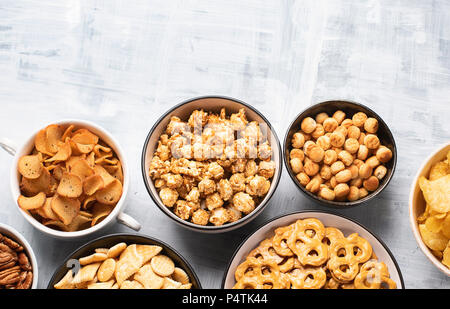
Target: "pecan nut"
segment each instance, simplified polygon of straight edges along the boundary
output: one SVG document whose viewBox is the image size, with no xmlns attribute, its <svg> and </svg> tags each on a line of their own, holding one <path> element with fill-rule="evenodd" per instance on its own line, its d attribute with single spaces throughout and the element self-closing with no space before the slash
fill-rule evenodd
<svg viewBox="0 0 450 309">
<path fill-rule="evenodd" d="M 19 282 L 16 287 L 16 289 L 27 289 L 31 288 L 31 286 L 33 279 L 33 273 L 30 271 L 28 271 L 24 277 L 24 279 Z"/>
<path fill-rule="evenodd" d="M 9 285 L 14 284 L 20 281 L 20 266 L 15 266 L 8 269 L 4 270 L 0 272 L 0 285 Z"/>
<path fill-rule="evenodd" d="M 31 269 L 31 265 L 28 258 L 25 253 L 21 252 L 18 256 L 18 260 L 19 264 L 23 270 L 30 271 Z"/>
<path fill-rule="evenodd" d="M 17 252 L 23 251 L 23 247 L 19 244 L 13 240 L 3 235 L 2 242 L 6 245 L 11 249 Z"/>
</svg>

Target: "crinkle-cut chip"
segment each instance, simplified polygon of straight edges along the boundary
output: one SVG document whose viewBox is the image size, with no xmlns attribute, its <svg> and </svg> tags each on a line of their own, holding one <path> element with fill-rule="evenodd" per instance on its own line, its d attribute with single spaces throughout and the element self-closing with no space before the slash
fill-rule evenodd
<svg viewBox="0 0 450 309">
<path fill-rule="evenodd" d="M 20 174 L 24 177 L 30 179 L 35 179 L 39 178 L 42 172 L 43 166 L 40 160 L 38 155 L 30 155 L 26 156 L 23 156 L 19 159 L 18 164 L 18 169 Z"/>
<path fill-rule="evenodd" d="M 444 219 L 443 217 L 442 219 L 435 217 L 437 216 L 432 216 L 428 218 L 427 218 L 425 222 L 425 226 L 426 226 L 428 230 L 434 233 L 438 233 L 441 232 Z"/>
<path fill-rule="evenodd" d="M 71 125 L 70 125 L 65 129 L 63 134 L 61 138 L 62 141 L 65 142 L 67 138 L 71 138 L 72 136 L 73 131 L 75 127 L 72 123 Z"/>
<path fill-rule="evenodd" d="M 47 169 L 42 169 L 42 172 L 39 178 L 35 179 L 30 179 L 23 177 L 22 178 L 20 186 L 21 191 L 27 195 L 35 195 L 41 192 L 48 193 L 50 193 L 50 187 L 52 183 L 52 178 L 50 174 Z"/>
<path fill-rule="evenodd" d="M 71 198 L 75 198 L 80 197 L 80 196 L 83 192 L 83 188 L 81 179 L 77 175 L 70 173 L 65 172 L 62 177 L 58 187 L 57 192 L 60 196 Z"/>
<path fill-rule="evenodd" d="M 51 208 L 51 205 L 53 197 L 49 197 L 51 198 L 47 198 L 42 208 L 43 214 L 44 216 L 42 217 L 52 220 L 58 220 L 58 218 Z"/>
<path fill-rule="evenodd" d="M 57 152 L 51 152 L 51 151 L 48 147 L 48 143 L 45 129 L 42 129 L 36 134 L 35 139 L 35 148 L 41 153 L 51 156 L 52 156 Z"/>
<path fill-rule="evenodd" d="M 444 236 L 450 239 L 450 213 L 447 215 L 442 223 L 441 231 Z"/>
<path fill-rule="evenodd" d="M 120 289 L 144 289 L 144 287 L 138 282 L 134 280 L 132 281 L 126 280 L 120 285 Z"/>
<path fill-rule="evenodd" d="M 90 196 L 86 198 L 83 202 L 83 209 L 88 209 L 90 208 L 97 203 L 97 201 L 95 197 L 96 196 Z"/>
<path fill-rule="evenodd" d="M 54 286 L 55 289 L 72 289 L 74 288 L 74 284 L 72 283 L 74 275 L 73 274 L 72 270 L 70 269 L 62 279 L 57 283 Z"/>
<path fill-rule="evenodd" d="M 52 124 L 48 126 L 47 126 L 45 130 L 46 131 L 47 143 L 47 149 L 49 149 L 52 153 L 56 153 L 57 152 L 59 147 L 59 143 L 61 140 L 63 134 L 63 130 L 61 126 L 56 124 Z"/>
<path fill-rule="evenodd" d="M 85 216 L 84 216 L 79 213 L 72 221 L 67 227 L 66 230 L 70 232 L 82 230 L 89 228 L 91 225 L 92 218 Z"/>
<path fill-rule="evenodd" d="M 93 151 L 97 157 L 101 157 L 102 155 L 102 153 L 109 153 L 113 150 L 111 148 L 98 144 L 94 146 L 94 150 Z"/>
<path fill-rule="evenodd" d="M 123 183 L 123 172 L 121 164 L 119 160 L 116 165 L 107 165 L 103 166 L 108 173 L 112 176 L 117 179 L 122 183 Z"/>
<path fill-rule="evenodd" d="M 90 196 L 96 193 L 96 192 L 104 187 L 103 180 L 102 176 L 96 175 L 92 175 L 90 176 L 85 178 L 83 182 L 83 191 L 86 195 Z"/>
<path fill-rule="evenodd" d="M 419 178 L 419 184 L 424 196 L 425 200 L 430 207 L 430 209 L 440 213 L 445 213 L 450 211 L 450 174 L 433 181 L 428 180 L 423 176 Z"/>
<path fill-rule="evenodd" d="M 107 254 L 108 256 L 108 258 L 115 258 L 119 256 L 127 247 L 126 243 L 122 242 L 115 245 L 109 249 Z"/>
<path fill-rule="evenodd" d="M 81 159 L 77 161 L 73 164 L 73 165 L 70 172 L 73 174 L 77 175 L 82 181 L 86 178 L 90 176 L 94 175 L 94 169 L 89 166 L 86 159 Z"/>
<path fill-rule="evenodd" d="M 95 154 L 96 153 L 93 152 L 89 153 L 86 157 L 86 161 L 91 168 L 94 168 L 95 164 Z"/>
<path fill-rule="evenodd" d="M 109 249 L 107 248 L 96 248 L 95 251 L 97 253 L 102 253 L 107 254 L 107 253 Z"/>
<path fill-rule="evenodd" d="M 41 208 L 44 204 L 46 200 L 46 196 L 45 193 L 41 192 L 36 195 L 32 197 L 26 197 L 22 195 L 20 195 L 18 199 L 18 203 L 21 208 L 25 210 L 29 210 Z"/>
<path fill-rule="evenodd" d="M 178 267 L 175 267 L 173 274 L 171 275 L 172 279 L 179 282 L 183 284 L 186 284 L 190 282 L 189 277 L 186 272 L 182 269 Z"/>
<path fill-rule="evenodd" d="M 120 181 L 116 179 L 113 179 L 115 180 L 108 185 L 107 185 L 103 188 L 97 191 L 95 194 L 97 201 L 100 203 L 108 205 L 115 205 L 120 199 L 122 195 L 122 185 Z"/>
<path fill-rule="evenodd" d="M 163 277 L 165 277 L 169 276 L 174 272 L 175 266 L 173 261 L 168 256 L 162 255 L 157 255 L 151 259 L 150 264 L 151 265 L 154 272 L 159 275 Z"/>
<path fill-rule="evenodd" d="M 112 258 L 106 258 L 108 259 L 104 260 L 99 269 L 97 275 L 99 281 L 101 282 L 105 282 L 111 279 L 114 275 L 114 273 L 116 265 L 116 261 Z"/>
<path fill-rule="evenodd" d="M 93 226 L 99 223 L 111 213 L 114 207 L 114 206 L 102 204 L 100 203 L 95 203 L 92 209 L 92 214 L 93 218 L 92 219 L 91 226 Z"/>
<path fill-rule="evenodd" d="M 116 263 L 115 276 L 117 283 L 121 286 L 123 282 L 139 271 L 139 270 L 142 265 L 142 257 L 138 253 L 136 249 L 136 245 L 134 244 L 127 247 L 122 253 L 120 257 L 118 262 Z"/>
<path fill-rule="evenodd" d="M 147 289 L 159 289 L 163 286 L 164 280 L 165 279 L 161 277 L 154 273 L 150 265 L 146 264 L 147 265 L 142 266 L 138 272 L 134 275 L 134 279 L 139 282 Z"/>
<path fill-rule="evenodd" d="M 190 289 L 192 288 L 192 284 L 190 283 L 186 283 L 188 284 L 183 284 L 178 288 L 181 289 Z"/>
<path fill-rule="evenodd" d="M 82 283 L 92 281 L 96 275 L 97 271 L 101 264 L 102 263 L 93 263 L 82 267 L 75 276 L 72 281 L 72 283 L 76 285 Z"/>
<path fill-rule="evenodd" d="M 59 195 L 55 195 L 52 200 L 51 207 L 53 211 L 56 215 L 65 225 L 69 225 L 78 214 L 80 210 L 80 202 L 76 199 L 66 198 Z"/>
<path fill-rule="evenodd" d="M 450 241 L 449 241 L 443 253 L 442 263 L 449 268 L 450 268 Z"/>
<path fill-rule="evenodd" d="M 45 162 L 66 161 L 72 154 L 72 150 L 69 142 L 65 142 L 58 148 L 58 152 L 52 157 L 46 160 L 45 161 Z"/>
<path fill-rule="evenodd" d="M 86 129 L 79 129 L 73 133 L 72 140 L 77 143 L 86 145 L 90 145 L 90 144 L 94 145 L 98 144 L 99 138 L 99 137 L 88 130 Z"/>
<path fill-rule="evenodd" d="M 100 282 L 92 283 L 87 286 L 87 289 L 111 289 L 115 282 L 114 280 L 110 280 L 105 282 Z"/>
<path fill-rule="evenodd" d="M 104 184 L 105 187 L 112 183 L 112 182 L 116 180 L 113 176 L 112 176 L 100 165 L 96 165 L 94 168 L 95 174 L 99 175 L 102 177 Z"/>
<path fill-rule="evenodd" d="M 419 224 L 419 229 L 422 239 L 427 246 L 428 247 L 433 250 L 439 251 L 443 251 L 445 248 L 448 242 L 448 238 L 447 238 L 443 235 L 440 233 L 434 233 L 427 229 L 427 227 L 423 224 Z"/>
<path fill-rule="evenodd" d="M 429 180 L 431 181 L 436 180 L 449 174 L 449 167 L 447 163 L 445 162 L 437 162 L 431 167 L 429 175 Z"/>
<path fill-rule="evenodd" d="M 163 289 L 178 289 L 180 288 L 182 284 L 181 283 L 171 279 L 167 277 L 164 278 L 164 282 L 162 288 Z"/>
<path fill-rule="evenodd" d="M 155 245 L 139 245 L 138 243 L 137 248 L 137 252 L 142 256 L 143 260 L 143 264 L 147 263 L 152 258 L 161 252 L 162 248 L 162 247 Z"/>
<path fill-rule="evenodd" d="M 88 256 L 80 258 L 79 261 L 82 266 L 98 262 L 102 262 L 106 260 L 107 259 L 107 255 L 103 253 L 95 253 Z"/>
</svg>

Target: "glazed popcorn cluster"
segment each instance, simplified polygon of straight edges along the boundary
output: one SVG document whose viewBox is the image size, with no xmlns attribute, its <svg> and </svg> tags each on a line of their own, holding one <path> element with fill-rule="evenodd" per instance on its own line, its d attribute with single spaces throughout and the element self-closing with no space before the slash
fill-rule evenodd
<svg viewBox="0 0 450 309">
<path fill-rule="evenodd" d="M 292 138 L 292 149 L 290 153 L 290 165 L 298 181 L 309 191 L 326 200 L 347 201 L 353 201 L 363 198 L 378 188 L 380 182 L 387 173 L 387 168 L 383 165 L 392 159 L 392 151 L 387 147 L 382 145 L 377 135 L 378 127 L 378 120 L 368 116 L 362 112 L 355 113 L 351 118 L 346 118 L 345 112 L 338 110 L 331 117 L 326 113 L 319 113 L 315 118 L 307 117 L 301 121 L 301 130 L 295 133 Z"/>
<path fill-rule="evenodd" d="M 209 113 L 202 110 L 194 110 L 186 123 L 176 116 L 172 116 L 164 134 L 160 136 L 157 147 L 151 162 L 149 172 L 163 204 L 172 210 L 180 218 L 199 225 L 206 225 L 211 224 L 217 226 L 237 221 L 254 210 L 270 189 L 271 181 L 275 171 L 275 162 L 271 160 L 272 156 L 272 150 L 264 126 L 255 121 L 247 121 L 244 108 L 228 117 L 223 107 L 219 114 Z"/>
</svg>

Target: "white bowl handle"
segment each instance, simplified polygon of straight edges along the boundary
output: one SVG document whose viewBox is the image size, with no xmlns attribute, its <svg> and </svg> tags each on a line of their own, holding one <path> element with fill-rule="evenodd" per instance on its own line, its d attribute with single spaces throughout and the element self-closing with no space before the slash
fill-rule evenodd
<svg viewBox="0 0 450 309">
<path fill-rule="evenodd" d="M 130 228 L 136 231 L 138 231 L 141 229 L 141 225 L 139 222 L 129 215 L 125 213 L 121 212 L 120 212 L 117 217 L 117 221 L 120 223 L 125 225 Z"/>
<path fill-rule="evenodd" d="M 13 156 L 15 156 L 16 152 L 16 147 L 13 142 L 6 138 L 1 138 L 0 136 L 0 147 L 2 148 L 8 153 Z"/>
</svg>

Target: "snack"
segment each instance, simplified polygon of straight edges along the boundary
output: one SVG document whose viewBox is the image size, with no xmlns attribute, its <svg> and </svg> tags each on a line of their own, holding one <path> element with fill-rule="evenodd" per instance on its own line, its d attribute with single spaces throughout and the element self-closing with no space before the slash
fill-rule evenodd
<svg viewBox="0 0 450 309">
<path fill-rule="evenodd" d="M 424 212 L 417 219 L 419 226 L 419 230 L 423 241 L 437 259 L 439 259 L 446 267 L 450 268 L 450 164 L 449 160 L 450 156 L 450 150 L 446 159 L 433 165 L 430 170 L 428 179 L 423 176 L 419 178 L 419 185 L 426 203 L 426 207 Z"/>
<path fill-rule="evenodd" d="M 342 288 L 365 289 L 396 288 L 396 283 L 391 279 L 386 265 L 382 262 L 378 261 L 369 242 L 355 233 L 345 236 L 339 229 L 332 227 L 325 227 L 320 220 L 313 218 L 309 218 L 296 221 L 288 226 L 278 227 L 271 238 L 263 240 L 258 247 L 249 253 L 245 261 L 236 268 L 235 275 L 236 285 L 232 288 L 239 289 L 249 288 L 254 289 L 335 289 Z"/>
<path fill-rule="evenodd" d="M 0 289 L 30 289 L 33 281 L 33 270 L 29 258 L 21 245 L 7 236 L 0 234 Z"/>
<path fill-rule="evenodd" d="M 110 214 L 122 195 L 123 183 L 123 173 L 121 163 L 112 149 L 103 141 L 89 130 L 71 125 L 64 127 L 55 123 L 39 131 L 35 139 L 35 147 L 31 153 L 20 158 L 18 164 L 18 170 L 21 176 L 20 188 L 21 194 L 18 199 L 18 205 L 40 222 L 46 226 L 64 231 L 76 231 L 85 229 L 97 224 Z"/>
<path fill-rule="evenodd" d="M 80 270 L 75 275 L 70 269 L 66 274 L 59 282 L 54 285 L 54 289 L 113 289 L 117 288 L 124 289 L 161 289 L 169 288 L 190 289 L 192 285 L 189 277 L 183 269 L 176 267 L 174 261 L 166 255 L 161 254 L 162 247 L 155 245 L 148 245 L 119 243 L 108 249 L 104 248 L 97 248 L 94 253 L 78 260 L 81 266 Z"/>
<path fill-rule="evenodd" d="M 334 201 L 355 201 L 364 197 L 378 188 L 381 181 L 387 173 L 387 169 L 383 164 L 389 162 L 392 157 L 392 151 L 387 147 L 382 145 L 376 134 L 378 127 L 378 121 L 362 112 L 355 113 L 350 120 L 343 111 L 337 110 L 332 117 L 325 113 L 318 114 L 315 119 L 308 117 L 302 120 L 300 131 L 294 133 L 291 141 L 292 145 L 290 152 L 290 166 L 300 184 L 307 190 L 325 200 Z"/>
<path fill-rule="evenodd" d="M 172 116 L 164 134 L 160 136 L 157 148 L 153 155 L 149 170 L 149 174 L 153 181 L 162 203 L 182 219 L 200 225 L 212 225 L 219 226 L 236 221 L 252 212 L 264 198 L 270 189 L 275 170 L 275 162 L 271 160 L 272 150 L 265 134 L 266 130 L 263 125 L 255 121 L 248 122 L 243 108 L 227 117 L 225 108 L 221 108 L 220 114 L 208 113 L 202 110 L 194 110 L 186 122 L 175 116 Z"/>
</svg>

